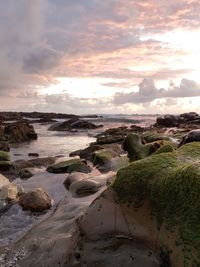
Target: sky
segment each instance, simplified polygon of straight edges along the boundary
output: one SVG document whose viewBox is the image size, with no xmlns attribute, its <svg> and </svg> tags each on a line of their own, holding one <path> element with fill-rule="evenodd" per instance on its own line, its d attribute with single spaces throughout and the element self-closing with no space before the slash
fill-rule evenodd
<svg viewBox="0 0 200 267">
<path fill-rule="evenodd" d="M 63 0 L 0 0 L 0 111 L 31 111 L 54 112 L 81 114 L 119 113 L 132 114 L 142 114 L 169 113 L 174 114 L 191 111 L 200 112 L 200 0 L 194 0 Z"/>
</svg>

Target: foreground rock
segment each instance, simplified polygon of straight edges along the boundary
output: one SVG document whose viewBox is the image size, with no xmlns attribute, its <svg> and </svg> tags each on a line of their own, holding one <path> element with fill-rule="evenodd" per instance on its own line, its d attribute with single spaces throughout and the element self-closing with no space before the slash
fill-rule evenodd
<svg viewBox="0 0 200 267">
<path fill-rule="evenodd" d="M 23 189 L 22 188 L 18 186 L 13 183 L 10 183 L 8 179 L 4 176 L 0 174 L 0 208 L 4 207 L 9 201 L 14 200 L 21 194 L 23 193 Z"/>
<path fill-rule="evenodd" d="M 200 246 L 198 236 L 200 235 L 199 228 L 200 216 L 199 212 L 200 208 L 200 153 L 200 142 L 194 142 L 184 145 L 170 153 L 165 153 L 157 155 L 152 155 L 144 159 L 132 163 L 118 171 L 116 180 L 114 182 L 113 186 L 118 196 L 120 202 L 133 207 L 132 209 L 128 208 L 126 214 L 136 220 L 141 229 L 147 229 L 156 247 L 167 248 L 172 266 L 180 267 L 187 266 L 200 266 Z M 129 224 L 129 230 L 133 226 L 135 230 L 135 224 Z M 141 234 L 147 232 L 143 230 Z"/>
<path fill-rule="evenodd" d="M 10 143 L 15 143 L 33 140 L 37 139 L 37 135 L 32 125 L 29 124 L 25 122 L 22 122 L 18 121 L 20 122 L 8 123 L 3 126 L 1 126 L 2 130 L 1 137 L 0 135 L 2 141 L 7 141 Z"/>
<path fill-rule="evenodd" d="M 125 266 L 130 267 L 134 266 L 141 267 L 147 266 L 152 267 L 164 266 L 168 267 L 171 265 L 164 265 L 159 256 L 159 251 L 155 250 L 155 246 L 151 239 L 151 233 L 146 231 L 147 230 L 140 225 L 131 213 L 128 214 L 124 206 L 116 202 L 117 195 L 112 191 L 114 190 L 108 189 L 98 198 L 92 203 L 83 217 L 79 221 L 79 225 L 81 236 L 77 250 L 79 251 L 79 257 L 77 260 L 75 252 L 71 260 L 66 266 L 71 266 L 75 262 L 79 263 L 84 262 L 86 266 L 95 266 L 108 267 Z"/>
<path fill-rule="evenodd" d="M 77 118 L 75 118 L 62 122 L 58 122 L 50 126 L 48 130 L 51 131 L 70 131 L 74 129 L 96 129 L 102 127 L 102 125 L 96 125 L 92 123 L 85 120 L 81 120 Z"/>
<path fill-rule="evenodd" d="M 25 210 L 28 210 L 32 212 L 41 212 L 43 211 L 51 208 L 51 200 L 48 194 L 41 188 L 38 188 L 33 191 L 25 193 L 20 197 L 18 202 L 21 207 Z"/>
<path fill-rule="evenodd" d="M 78 159 L 72 159 L 70 160 L 69 160 L 57 163 L 48 167 L 47 170 L 48 172 L 53 173 L 65 173 L 78 172 L 87 173 L 91 172 L 91 168 L 87 165 L 86 161 Z"/>
</svg>

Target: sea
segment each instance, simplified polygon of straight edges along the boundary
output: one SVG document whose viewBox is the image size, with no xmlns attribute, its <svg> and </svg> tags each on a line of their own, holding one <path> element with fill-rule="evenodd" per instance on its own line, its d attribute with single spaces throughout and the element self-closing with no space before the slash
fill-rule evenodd
<svg viewBox="0 0 200 267">
<path fill-rule="evenodd" d="M 28 153 L 38 153 L 40 157 L 58 156 L 69 157 L 69 154 L 73 151 L 86 148 L 88 145 L 96 140 L 95 136 L 99 133 L 107 129 L 123 126 L 130 126 L 134 124 L 140 126 L 147 127 L 155 123 L 156 119 L 156 115 L 124 115 L 120 114 L 116 115 L 105 115 L 96 118 L 84 118 L 96 124 L 102 124 L 104 127 L 93 130 L 76 132 L 76 133 L 48 131 L 49 125 L 45 124 L 44 125 L 36 123 L 33 124 L 35 130 L 38 135 L 38 139 L 33 141 L 17 144 L 12 144 L 10 153 L 11 161 L 24 159 L 27 160 L 32 158 L 28 156 Z M 35 223 L 44 219 L 49 213 L 37 215 L 23 210 L 16 204 L 3 214 L 0 214 L 0 247 L 14 243 L 18 239 L 22 237 Z M 38 187 L 42 187 L 50 196 L 53 200 L 53 207 L 55 207 L 64 196 L 67 196 L 68 192 L 63 185 L 63 183 L 66 178 L 66 174 L 51 174 L 46 172 L 44 168 L 40 170 L 42 171 L 27 180 L 22 180 L 18 178 L 14 180 L 15 183 L 23 187 L 25 191 L 33 190 Z"/>
</svg>

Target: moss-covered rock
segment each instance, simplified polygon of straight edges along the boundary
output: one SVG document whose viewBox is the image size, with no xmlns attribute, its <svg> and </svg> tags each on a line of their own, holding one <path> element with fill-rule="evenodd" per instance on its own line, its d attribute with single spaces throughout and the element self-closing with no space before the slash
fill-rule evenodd
<svg viewBox="0 0 200 267">
<path fill-rule="evenodd" d="M 104 165 L 111 161 L 112 159 L 112 158 L 116 157 L 116 153 L 113 150 L 109 149 L 100 149 L 102 150 L 95 151 L 93 155 L 93 160 L 92 160 L 95 166 L 96 165 Z"/>
<path fill-rule="evenodd" d="M 84 160 L 76 159 L 72 159 L 70 160 L 65 161 L 58 163 L 57 163 L 48 167 L 47 170 L 48 172 L 53 173 L 70 173 L 74 171 L 78 172 L 89 173 L 91 170 L 89 166 L 88 166 Z"/>
<path fill-rule="evenodd" d="M 9 161 L 10 159 L 9 153 L 8 153 L 5 151 L 0 150 L 0 161 Z"/>
<path fill-rule="evenodd" d="M 150 204 L 152 214 L 157 219 L 158 227 L 164 226 L 171 231 L 178 228 L 176 244 L 172 246 L 181 246 L 182 252 L 182 257 L 184 257 L 184 266 L 200 266 L 200 184 L 200 142 L 195 142 L 184 145 L 172 152 L 153 155 L 141 160 L 136 161 L 123 168 L 118 171 L 116 179 L 112 185 L 121 201 L 130 203 L 137 208 L 142 207 L 147 200 Z M 174 249 L 172 247 L 168 249 Z"/>
<path fill-rule="evenodd" d="M 137 134 L 129 134 L 125 139 L 123 145 L 124 150 L 128 152 L 128 156 L 130 161 L 134 161 L 137 160 L 142 159 L 148 156 L 157 150 L 163 144 L 159 142 L 155 142 L 146 144 L 142 144 L 141 137 Z"/>
<path fill-rule="evenodd" d="M 152 131 L 149 131 L 143 134 L 142 135 L 143 140 L 148 143 L 153 142 L 160 140 L 168 140 L 169 142 L 170 138 L 170 137 L 166 135 L 162 134 L 164 133 L 159 133 L 159 132 L 155 130 L 150 130 Z"/>
<path fill-rule="evenodd" d="M 171 152 L 175 149 L 174 148 L 171 144 L 163 144 L 160 148 L 153 153 L 153 155 L 156 154 L 166 153 Z"/>
</svg>

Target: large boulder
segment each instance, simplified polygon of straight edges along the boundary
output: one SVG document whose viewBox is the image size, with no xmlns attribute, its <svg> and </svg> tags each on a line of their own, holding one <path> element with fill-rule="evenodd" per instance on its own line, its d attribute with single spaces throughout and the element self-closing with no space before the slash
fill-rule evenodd
<svg viewBox="0 0 200 267">
<path fill-rule="evenodd" d="M 146 226 L 151 233 L 151 237 L 156 240 L 157 247 L 160 246 L 168 248 L 170 258 L 172 262 L 172 266 L 200 266 L 200 245 L 199 241 L 200 231 L 200 176 L 200 142 L 193 142 L 184 145 L 170 153 L 164 153 L 156 155 L 152 155 L 141 160 L 133 162 L 126 167 L 119 170 L 116 179 L 112 185 L 117 194 L 118 200 L 122 203 L 127 203 L 132 209 L 133 217 L 140 222 L 141 227 Z M 129 228 L 133 227 L 129 224 Z"/>
<path fill-rule="evenodd" d="M 58 122 L 54 124 L 51 125 L 48 130 L 51 131 L 70 131 L 74 129 L 95 129 L 103 126 L 101 125 L 96 125 L 90 122 L 85 120 L 81 120 L 77 118 L 75 118 L 62 122 Z"/>
<path fill-rule="evenodd" d="M 15 184 L 10 182 L 9 181 L 6 177 L 1 174 L 0 175 L 0 208 L 1 208 L 8 202 L 15 199 L 21 194 L 23 193 L 23 189 Z"/>
<path fill-rule="evenodd" d="M 29 124 L 25 122 L 22 122 L 18 121 L 20 122 L 10 123 L 6 124 L 4 127 L 4 138 L 10 143 L 14 143 L 28 141 L 37 139 L 37 135 L 32 125 Z"/>
<path fill-rule="evenodd" d="M 53 173 L 66 173 L 77 172 L 88 173 L 92 170 L 91 169 L 87 164 L 86 161 L 79 159 L 72 159 L 70 160 L 69 160 L 57 163 L 48 167 L 47 170 L 48 172 Z"/>
<path fill-rule="evenodd" d="M 38 188 L 33 191 L 25 193 L 20 197 L 18 202 L 21 207 L 25 210 L 28 210 L 32 212 L 41 212 L 43 211 L 51 208 L 51 203 L 52 201 L 48 194 L 41 188 Z"/>
</svg>

